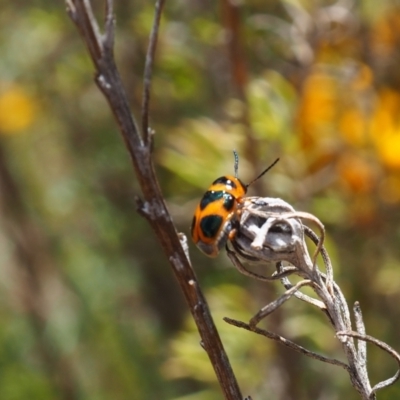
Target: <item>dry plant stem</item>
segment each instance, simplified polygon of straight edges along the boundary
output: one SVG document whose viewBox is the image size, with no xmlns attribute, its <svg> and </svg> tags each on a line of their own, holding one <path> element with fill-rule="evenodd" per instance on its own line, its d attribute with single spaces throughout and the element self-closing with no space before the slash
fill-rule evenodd
<svg viewBox="0 0 400 400">
<path fill-rule="evenodd" d="M 293 296 L 301 287 L 306 286 L 311 286 L 312 282 L 309 280 L 302 280 L 290 289 L 289 289 L 281 296 L 276 300 L 270 303 L 266 306 L 261 309 L 255 316 L 250 319 L 249 325 L 254 328 L 259 322 L 278 308 Z"/>
<path fill-rule="evenodd" d="M 355 319 L 355 323 L 357 331 L 360 335 L 366 335 L 366 332 L 361 309 L 360 305 L 357 301 L 353 307 L 353 311 Z M 357 344 L 358 353 L 359 359 L 360 364 L 366 369 L 367 368 L 366 363 L 367 365 L 367 345 L 366 347 L 367 342 L 363 340 L 359 340 Z"/>
<path fill-rule="evenodd" d="M 335 331 L 347 330 L 342 328 L 351 326 L 350 319 L 346 319 L 350 316 L 348 309 L 347 303 L 342 301 L 345 297 L 342 295 L 337 295 L 340 290 L 337 285 L 334 285 L 331 277 L 328 278 L 319 272 L 319 270 L 309 256 L 304 240 L 299 247 L 297 253 L 297 260 L 295 264 L 301 271 L 312 271 L 311 278 L 314 283 L 313 288 L 317 295 L 325 305 L 329 316 L 333 324 Z M 354 387 L 360 394 L 364 400 L 370 400 L 371 389 L 367 373 L 365 366 L 359 363 L 357 350 L 352 340 L 343 340 L 342 338 L 341 343 L 350 367 L 350 379 Z M 328 287 L 328 282 L 331 282 L 331 287 Z"/>
<path fill-rule="evenodd" d="M 291 297 L 294 296 L 318 307 L 327 314 L 341 344 L 348 362 L 346 368 L 353 386 L 359 393 L 363 400 L 375 400 L 375 391 L 395 382 L 399 377 L 399 370 L 394 377 L 379 383 L 372 388 L 369 382 L 366 359 L 366 345 L 360 341 L 370 341 L 389 353 L 399 362 L 400 356 L 385 344 L 375 339 L 365 335 L 365 328 L 360 308 L 357 303 L 354 308 L 355 322 L 357 332 L 353 332 L 350 315 L 346 300 L 338 285 L 333 281 L 333 270 L 329 256 L 323 244 L 324 228 L 317 218 L 306 213 L 296 212 L 291 206 L 279 199 L 263 198 L 247 198 L 242 211 L 239 234 L 234 238 L 233 247 L 241 257 L 257 258 L 262 263 L 278 262 L 277 267 L 277 273 L 286 289 L 285 293 L 279 298 L 266 306 L 250 320 L 250 324 L 235 322 L 236 325 L 282 342 L 286 340 L 265 331 L 259 330 L 256 326 L 263 318 L 272 312 Z M 241 263 L 238 257 L 232 252 L 229 256 L 239 271 L 254 278 L 265 281 L 270 279 L 249 272 Z M 288 262 L 291 266 L 290 272 L 299 276 L 303 279 L 296 285 L 291 284 L 288 276 L 281 275 L 288 267 L 283 266 L 282 262 Z M 319 237 L 309 228 L 301 224 L 300 219 L 310 221 L 317 224 L 321 232 Z M 316 246 L 317 250 L 311 258 L 308 252 L 304 237 L 309 237 Z M 311 286 L 318 298 L 314 299 L 299 292 L 302 286 Z M 320 252 L 327 273 L 321 273 L 316 263 L 316 255 Z M 353 338 L 359 339 L 357 347 Z"/>
<path fill-rule="evenodd" d="M 365 342 L 369 342 L 375 345 L 380 348 L 386 352 L 394 358 L 398 365 L 398 369 L 396 373 L 393 377 L 379 383 L 372 388 L 371 391 L 370 399 L 375 399 L 375 392 L 378 390 L 393 384 L 399 379 L 400 375 L 400 355 L 393 349 L 385 343 L 375 338 L 368 335 L 361 334 L 358 332 L 350 331 L 345 332 L 337 332 L 337 336 L 348 336 L 353 337 Z"/>
<path fill-rule="evenodd" d="M 144 201 L 137 200 L 138 210 L 149 222 L 166 254 L 192 313 L 201 337 L 201 342 L 211 361 L 226 400 L 241 400 L 242 396 L 228 359 L 213 321 L 206 302 L 198 284 L 197 279 L 189 261 L 165 204 L 155 173 L 151 155 L 152 147 L 152 134 L 148 126 L 148 114 L 151 73 L 161 12 L 164 1 L 159 0 L 156 5 L 156 13 L 148 50 L 144 75 L 144 88 L 141 134 L 131 112 L 128 100 L 117 68 L 115 64 L 113 52 L 114 42 L 114 27 L 113 4 L 112 0 L 106 0 L 106 13 L 104 33 L 101 33 L 89 0 L 66 0 L 68 14 L 79 30 L 90 54 L 96 71 L 95 81 L 107 100 L 117 122 L 128 150 L 140 185 L 143 193 Z"/>
<path fill-rule="evenodd" d="M 300 300 L 315 306 L 325 312 L 326 312 L 326 307 L 323 302 L 312 297 L 304 294 L 301 292 L 297 291 L 292 295 L 295 297 Z M 295 287 L 289 280 L 287 277 L 285 277 L 280 280 L 287 291 L 292 290 L 294 286 Z"/>
<path fill-rule="evenodd" d="M 349 310 L 347 306 L 346 300 L 343 294 L 337 284 L 333 280 L 333 269 L 330 258 L 324 246 L 322 244 L 320 251 L 321 256 L 323 260 L 326 271 L 330 271 L 330 274 L 328 275 L 321 273 L 321 277 L 326 281 L 328 286 L 328 278 L 331 282 L 330 286 L 331 288 L 330 293 L 333 289 L 333 296 L 338 298 L 338 302 L 342 312 L 344 316 L 344 322 L 348 323 L 347 329 L 351 331 L 351 319 Z M 317 235 L 308 227 L 304 225 L 304 232 L 306 236 L 312 240 L 315 245 L 318 245 L 320 241 Z"/>
<path fill-rule="evenodd" d="M 226 246 L 227 254 L 231 261 L 238 270 L 238 271 L 244 275 L 255 279 L 260 281 L 267 282 L 278 280 L 294 272 L 293 269 L 284 270 L 269 277 L 258 274 L 247 269 L 240 261 L 236 254 L 232 251 Z"/>
<path fill-rule="evenodd" d="M 286 213 L 282 215 L 278 215 L 270 214 L 270 217 L 279 217 L 284 219 L 293 218 L 299 218 L 307 221 L 314 222 L 318 227 L 320 232 L 320 236 L 315 235 L 318 239 L 316 243 L 316 248 L 312 257 L 313 268 L 316 268 L 318 255 L 321 253 L 325 239 L 325 230 L 323 225 L 320 220 L 313 215 L 305 212 L 297 211 L 293 213 Z M 332 267 L 330 262 L 325 264 L 327 279 L 326 283 L 328 288 L 332 291 L 333 273 Z M 305 227 L 305 233 L 313 232 L 309 227 Z"/>
<path fill-rule="evenodd" d="M 224 321 L 237 327 L 251 331 L 280 343 L 293 350 L 303 354 L 311 358 L 316 359 L 320 361 L 339 366 L 350 372 L 350 367 L 346 364 L 338 360 L 330 358 L 320 355 L 305 348 L 279 335 L 257 327 L 251 325 L 246 323 L 229 318 L 224 317 Z"/>
</svg>

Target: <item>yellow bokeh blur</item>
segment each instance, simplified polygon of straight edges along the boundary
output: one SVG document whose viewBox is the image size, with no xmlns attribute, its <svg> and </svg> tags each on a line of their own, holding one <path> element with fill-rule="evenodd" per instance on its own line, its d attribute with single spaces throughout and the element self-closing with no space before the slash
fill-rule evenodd
<svg viewBox="0 0 400 400">
<path fill-rule="evenodd" d="M 3 91 L 0 92 L 0 133 L 5 135 L 18 133 L 31 126 L 35 118 L 35 104 L 33 99 L 24 88 L 16 84 L 12 84 Z"/>
<path fill-rule="evenodd" d="M 396 91 L 388 89 L 384 89 L 379 94 L 379 100 L 371 120 L 371 136 L 377 150 L 377 152 L 383 164 L 390 168 L 400 168 L 400 121 L 399 117 L 400 107 L 400 94 Z"/>
<path fill-rule="evenodd" d="M 359 108 L 351 107 L 340 116 L 339 121 L 339 130 L 342 137 L 349 145 L 354 146 L 360 146 L 365 143 L 366 135 L 366 117 Z"/>
</svg>

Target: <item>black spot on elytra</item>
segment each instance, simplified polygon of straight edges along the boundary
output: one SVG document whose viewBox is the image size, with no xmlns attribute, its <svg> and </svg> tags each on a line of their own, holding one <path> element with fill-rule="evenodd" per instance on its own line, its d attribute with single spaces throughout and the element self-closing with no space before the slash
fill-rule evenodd
<svg viewBox="0 0 400 400">
<path fill-rule="evenodd" d="M 222 217 L 218 215 L 210 215 L 202 218 L 200 222 L 200 227 L 205 237 L 210 238 L 212 238 L 216 236 L 219 231 L 223 221 Z"/>
<path fill-rule="evenodd" d="M 221 184 L 228 185 L 228 181 L 229 183 L 229 184 L 232 188 L 236 188 L 237 187 L 235 183 L 231 180 L 224 176 L 217 179 L 213 182 L 213 186 L 215 184 Z"/>
<path fill-rule="evenodd" d="M 200 209 L 203 210 L 207 207 L 207 205 L 222 198 L 225 192 L 223 191 L 207 191 L 204 195 L 200 202 Z"/>
<path fill-rule="evenodd" d="M 229 193 L 225 193 L 223 197 L 224 197 L 224 201 L 223 205 L 226 211 L 231 211 L 234 207 L 235 202 L 235 198 L 230 194 Z"/>
</svg>

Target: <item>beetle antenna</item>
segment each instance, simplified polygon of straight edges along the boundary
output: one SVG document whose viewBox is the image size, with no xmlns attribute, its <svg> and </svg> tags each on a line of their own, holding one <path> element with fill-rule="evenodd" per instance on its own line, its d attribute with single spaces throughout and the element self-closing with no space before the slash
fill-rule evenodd
<svg viewBox="0 0 400 400">
<path fill-rule="evenodd" d="M 274 166 L 276 165 L 279 160 L 279 158 L 278 158 L 269 166 L 259 175 L 249 183 L 246 186 L 245 184 L 246 188 L 250 186 L 253 183 L 259 179 Z"/>
<path fill-rule="evenodd" d="M 233 150 L 234 158 L 234 174 L 235 178 L 238 178 L 238 170 L 239 158 L 238 154 L 236 150 Z"/>
</svg>

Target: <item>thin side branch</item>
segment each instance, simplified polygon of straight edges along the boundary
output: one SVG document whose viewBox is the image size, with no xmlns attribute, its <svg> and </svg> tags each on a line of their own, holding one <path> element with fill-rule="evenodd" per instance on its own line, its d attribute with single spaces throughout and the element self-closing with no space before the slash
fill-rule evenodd
<svg viewBox="0 0 400 400">
<path fill-rule="evenodd" d="M 144 72 L 144 77 L 143 81 L 144 85 L 141 111 L 142 115 L 142 134 L 143 134 L 145 143 L 148 144 L 151 137 L 151 133 L 149 129 L 149 112 L 150 96 L 151 82 L 154 59 L 158 38 L 158 34 L 160 22 L 161 17 L 163 8 L 166 0 L 158 0 L 155 7 L 155 12 L 152 31 L 151 31 L 149 43 L 147 51 Z"/>
<path fill-rule="evenodd" d="M 104 45 L 104 49 L 108 54 L 108 56 L 113 57 L 114 36 L 115 34 L 115 19 L 113 13 L 113 0 L 106 0 L 106 5 L 105 14 L 106 14 L 105 21 L 105 33 L 102 38 Z"/>
<path fill-rule="evenodd" d="M 317 360 L 331 364 L 339 366 L 350 372 L 350 369 L 348 365 L 338 360 L 330 358 L 320 355 L 305 348 L 277 334 L 268 331 L 237 320 L 225 317 L 224 320 L 227 323 L 235 326 L 258 334 L 264 336 L 277 342 L 295 351 Z"/>
<path fill-rule="evenodd" d="M 305 286 L 312 286 L 312 281 L 308 280 L 302 280 L 295 285 L 289 289 L 282 295 L 277 299 L 261 309 L 250 321 L 249 325 L 254 328 L 259 322 L 278 308 L 287 301 L 301 288 Z"/>
<path fill-rule="evenodd" d="M 294 293 L 294 296 L 300 300 L 313 305 L 325 312 L 326 312 L 326 307 L 323 302 L 319 300 L 305 294 L 299 291 Z M 281 279 L 281 281 L 284 287 L 288 290 L 294 287 L 287 277 L 285 277 Z"/>
</svg>

